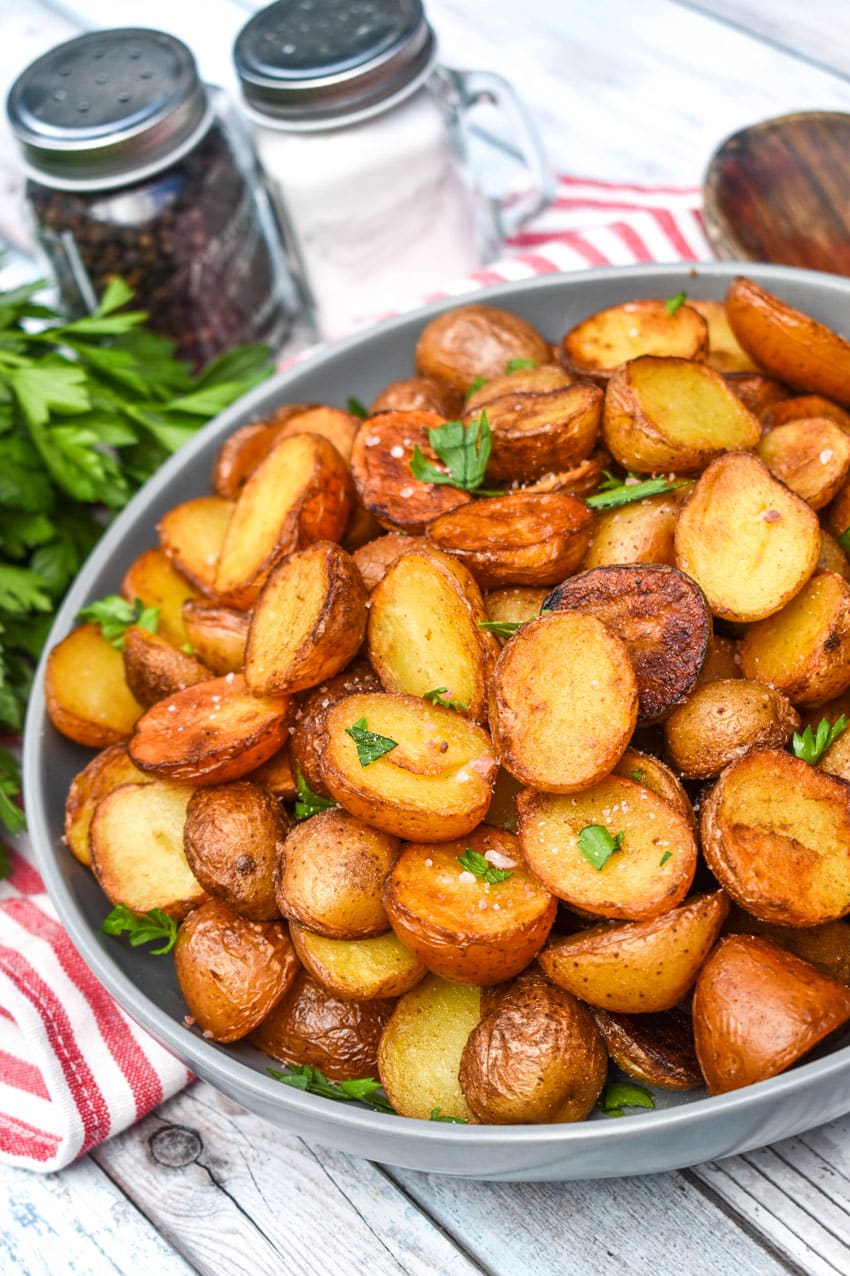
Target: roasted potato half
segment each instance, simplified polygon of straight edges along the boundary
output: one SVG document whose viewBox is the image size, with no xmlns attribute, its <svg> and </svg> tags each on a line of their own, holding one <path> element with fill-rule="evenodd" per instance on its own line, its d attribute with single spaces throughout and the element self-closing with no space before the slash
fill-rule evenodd
<svg viewBox="0 0 850 1276">
<path fill-rule="evenodd" d="M 158 634 L 136 626 L 129 626 L 125 632 L 122 652 L 125 680 L 132 695 L 142 705 L 147 707 L 174 693 L 212 678 L 212 672 L 192 655 L 177 649 Z"/>
<path fill-rule="evenodd" d="M 94 812 L 101 799 L 114 789 L 125 784 L 141 784 L 150 782 L 150 778 L 136 768 L 130 759 L 125 744 L 113 744 L 97 754 L 74 779 L 66 799 L 64 829 L 66 843 L 76 859 L 87 866 L 91 866 L 91 852 L 89 842 L 89 831 Z"/>
<path fill-rule="evenodd" d="M 630 746 L 615 767 L 612 774 L 628 778 L 650 789 L 669 804 L 693 826 L 695 825 L 694 811 L 686 791 L 680 780 L 668 765 L 653 755 Z"/>
<path fill-rule="evenodd" d="M 524 586 L 514 586 L 492 591 L 486 595 L 484 600 L 487 617 L 490 621 L 503 621 L 522 624 L 538 616 L 549 592 L 545 587 L 535 588 Z"/>
<path fill-rule="evenodd" d="M 758 446 L 758 454 L 773 474 L 815 509 L 821 509 L 829 503 L 841 488 L 850 469 L 850 436 L 836 424 L 825 417 L 790 421 L 775 428 L 765 435 Z"/>
<path fill-rule="evenodd" d="M 251 921 L 268 921 L 279 919 L 274 877 L 277 860 L 282 851 L 286 830 L 286 818 L 275 798 L 257 784 L 244 780 L 195 790 L 189 802 L 183 836 L 184 852 L 194 875 L 209 894 L 223 901 L 235 912 Z"/>
<path fill-rule="evenodd" d="M 423 537 L 415 537 L 400 533 L 389 532 L 370 540 L 355 550 L 352 556 L 360 572 L 367 592 L 371 592 L 398 558 L 403 554 L 415 549 L 430 548 L 429 542 Z"/>
<path fill-rule="evenodd" d="M 122 654 L 102 638 L 99 624 L 86 624 L 75 629 L 50 651 L 45 671 L 45 695 L 47 711 L 53 725 L 64 735 L 80 744 L 101 748 L 126 740 L 143 709 L 130 690 L 125 679 Z"/>
<path fill-rule="evenodd" d="M 678 1008 L 654 1014 L 625 1015 L 594 1007 L 592 1013 L 613 1062 L 627 1075 L 637 1081 L 655 1087 L 674 1090 L 689 1090 L 703 1085 L 703 1078 L 696 1055 L 691 1015 Z"/>
<path fill-rule="evenodd" d="M 311 434 L 326 439 L 346 461 L 350 460 L 354 438 L 360 425 L 360 418 L 356 415 L 340 408 L 324 405 L 306 406 L 287 417 L 277 430 L 277 439 L 288 437 L 297 434 Z"/>
<path fill-rule="evenodd" d="M 765 939 L 810 963 L 823 973 L 843 984 L 850 985 L 850 921 L 840 920 L 805 928 L 782 926 L 762 921 L 733 903 L 724 927 L 725 933 L 753 935 Z"/>
<path fill-rule="evenodd" d="M 792 395 L 793 391 L 779 381 L 760 373 L 722 373 L 727 385 L 732 391 L 757 418 L 761 421 L 763 414 Z"/>
<path fill-rule="evenodd" d="M 196 498 L 174 507 L 163 516 L 157 527 L 161 547 L 182 575 L 204 594 L 213 594 L 217 562 L 233 510 L 233 503 L 216 496 Z"/>
<path fill-rule="evenodd" d="M 559 363 L 548 363 L 518 367 L 487 378 L 482 378 L 483 383 L 465 398 L 463 405 L 467 412 L 474 412 L 496 400 L 527 395 L 540 395 L 559 390 L 574 383 L 573 379 Z"/>
<path fill-rule="evenodd" d="M 490 398 L 484 407 L 468 407 L 463 419 L 469 423 L 485 412 L 492 434 L 492 449 L 487 469 L 488 477 L 516 482 L 532 481 L 547 473 L 566 470 L 585 460 L 591 453 L 597 441 L 601 419 L 603 394 L 597 387 L 583 382 L 537 393 L 529 392 L 521 393 L 511 387 L 502 397 Z"/>
<path fill-rule="evenodd" d="M 324 682 L 300 698 L 294 713 L 294 723 L 290 741 L 291 763 L 296 775 L 300 772 L 310 789 L 319 796 L 326 798 L 331 797 L 322 777 L 321 758 L 326 743 L 325 718 L 331 706 L 355 693 L 381 691 L 381 682 L 366 660 L 355 660 L 347 669 Z"/>
<path fill-rule="evenodd" d="M 840 426 L 845 433 L 850 434 L 850 412 L 823 396 L 810 394 L 790 397 L 770 405 L 760 416 L 764 432 L 792 421 L 814 418 L 825 418 Z"/>
<path fill-rule="evenodd" d="M 785 696 L 773 687 L 739 678 L 711 682 L 697 688 L 686 702 L 675 710 L 663 725 L 668 756 L 684 778 L 705 779 L 718 775 L 727 766 L 752 748 L 782 748 L 800 725 L 799 716 Z"/>
<path fill-rule="evenodd" d="M 355 439 L 351 460 L 351 469 L 359 497 L 366 509 L 388 530 L 419 535 L 435 517 L 471 502 L 471 494 L 451 486 L 420 481 L 412 473 L 411 464 L 416 446 L 430 465 L 438 465 L 438 458 L 429 440 L 429 431 L 444 426 L 445 420 L 435 412 L 421 411 L 387 411 L 366 419 L 362 424 Z"/>
<path fill-rule="evenodd" d="M 280 436 L 280 432 L 291 417 L 299 414 L 312 405 L 292 404 L 279 406 L 267 419 L 246 424 L 229 435 L 219 449 L 212 471 L 212 488 L 218 496 L 231 501 L 236 501 L 248 479 L 266 457 Z"/>
<path fill-rule="evenodd" d="M 184 604 L 189 601 L 198 600 L 201 596 L 198 591 L 180 572 L 161 547 L 144 551 L 129 567 L 121 582 L 119 594 L 133 604 L 137 598 L 148 608 L 158 608 L 158 633 L 178 648 L 182 648 L 188 640 L 183 614 Z"/>
<path fill-rule="evenodd" d="M 463 394 L 446 384 L 427 377 L 411 377 L 392 382 L 382 390 L 372 402 L 369 415 L 387 411 L 422 411 L 435 412 L 444 419 L 454 419 L 463 409 Z"/>
<path fill-rule="evenodd" d="M 591 534 L 591 541 L 581 566 L 582 570 L 621 564 L 651 563 L 675 565 L 674 534 L 682 504 L 681 498 L 674 492 L 647 498 L 622 507 L 601 511 L 595 514 Z"/>
<path fill-rule="evenodd" d="M 367 938 L 347 940 L 327 938 L 291 922 L 290 933 L 302 964 L 326 990 L 341 999 L 359 1001 L 397 998 L 412 989 L 426 974 L 426 968 L 410 950 L 404 947 L 393 932 Z"/>
<path fill-rule="evenodd" d="M 216 675 L 241 672 L 243 665 L 250 618 L 245 612 L 211 603 L 189 600 L 183 604 L 183 620 L 189 644 L 193 649 L 196 658 Z"/>
<path fill-rule="evenodd" d="M 704 358 L 708 348 L 708 327 L 704 318 L 688 305 L 682 305 L 674 310 L 661 299 L 648 299 L 623 303 L 595 313 L 570 330 L 562 340 L 562 356 L 566 367 L 574 374 L 605 382 L 620 365 L 641 356 L 673 356 L 691 360 Z"/>
<path fill-rule="evenodd" d="M 708 349 L 705 359 L 707 365 L 722 373 L 754 373 L 760 370 L 740 345 L 731 328 L 726 311 L 725 304 L 721 301 L 688 297 L 687 305 L 702 316 L 708 326 Z"/>
<path fill-rule="evenodd" d="M 489 378 L 504 373 L 512 360 L 527 360 L 536 365 L 552 362 L 549 344 L 529 323 L 508 311 L 492 306 L 471 303 L 448 310 L 429 322 L 423 330 L 416 345 L 415 362 L 417 374 L 448 384 L 464 395 L 477 377 Z"/>
<path fill-rule="evenodd" d="M 734 639 L 713 633 L 710 637 L 705 659 L 699 673 L 696 684 L 697 687 L 717 680 L 741 678 L 740 659 Z"/>
</svg>

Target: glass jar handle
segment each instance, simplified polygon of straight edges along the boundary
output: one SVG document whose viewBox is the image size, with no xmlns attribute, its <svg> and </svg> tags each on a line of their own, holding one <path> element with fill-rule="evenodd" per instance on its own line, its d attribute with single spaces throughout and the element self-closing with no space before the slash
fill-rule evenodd
<svg viewBox="0 0 850 1276">
<path fill-rule="evenodd" d="M 489 103 L 497 107 L 507 119 L 522 161 L 531 178 L 529 188 L 520 194 L 511 196 L 509 201 L 495 200 L 500 234 L 504 237 L 514 234 L 526 220 L 544 207 L 555 195 L 555 179 L 541 141 L 528 113 L 509 82 L 498 74 L 481 70 L 464 71 L 453 69 L 452 76 L 459 94 L 462 107 L 467 109 L 480 103 Z"/>
</svg>

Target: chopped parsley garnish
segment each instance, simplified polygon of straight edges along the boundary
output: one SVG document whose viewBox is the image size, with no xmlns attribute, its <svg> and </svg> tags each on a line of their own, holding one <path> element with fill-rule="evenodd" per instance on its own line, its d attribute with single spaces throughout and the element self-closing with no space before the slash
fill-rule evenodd
<svg viewBox="0 0 850 1276">
<path fill-rule="evenodd" d="M 467 1124 L 466 1119 L 443 1114 L 440 1107 L 434 1107 L 430 1113 L 429 1120 L 437 1122 L 456 1124 Z"/>
<path fill-rule="evenodd" d="M 338 805 L 335 801 L 321 797 L 310 789 L 299 768 L 296 773 L 296 785 L 297 795 L 294 810 L 295 821 L 303 821 L 326 810 L 334 808 Z"/>
<path fill-rule="evenodd" d="M 513 874 L 513 870 L 500 869 L 488 862 L 484 855 L 470 848 L 466 848 L 463 856 L 456 857 L 458 862 L 464 870 L 469 871 L 489 884 L 496 884 L 510 878 Z"/>
<path fill-rule="evenodd" d="M 366 717 L 360 719 L 350 727 L 345 728 L 345 732 L 355 741 L 359 761 L 362 767 L 368 766 L 397 747 L 399 742 L 368 730 Z"/>
<path fill-rule="evenodd" d="M 669 316 L 673 317 L 687 300 L 687 292 L 681 292 L 666 299 L 664 305 L 665 310 Z"/>
<path fill-rule="evenodd" d="M 623 1117 L 625 1107 L 655 1109 L 655 1102 L 651 1093 L 643 1087 L 631 1082 L 612 1081 L 607 1084 L 597 1102 L 597 1106 L 606 1116 L 615 1117 Z"/>
<path fill-rule="evenodd" d="M 445 698 L 449 689 L 445 687 L 438 687 L 429 691 L 424 694 L 424 698 L 434 704 L 438 704 L 451 709 L 464 712 L 469 711 L 469 705 L 461 701 Z"/>
<path fill-rule="evenodd" d="M 186 642 L 180 646 L 180 651 L 189 656 L 194 656 L 196 653 L 195 649 L 190 642 Z"/>
<path fill-rule="evenodd" d="M 641 783 L 644 778 L 644 771 L 639 769 L 634 769 L 629 772 L 629 777 L 636 782 Z"/>
<path fill-rule="evenodd" d="M 608 471 L 603 471 L 605 478 L 598 492 L 586 498 L 586 504 L 593 509 L 605 509 L 618 507 L 653 496 L 669 492 L 688 484 L 691 480 L 668 480 L 662 477 L 648 479 L 641 481 L 634 481 L 638 476 L 629 473 L 624 480 L 618 479 Z"/>
<path fill-rule="evenodd" d="M 159 619 L 159 608 L 145 606 L 138 597 L 133 605 L 119 595 L 111 595 L 86 605 L 77 615 L 77 620 L 96 623 L 100 626 L 102 637 L 113 647 L 119 650 L 123 649 L 126 629 L 131 626 L 137 626 L 153 633 L 157 631 Z"/>
<path fill-rule="evenodd" d="M 490 620 L 476 622 L 477 626 L 500 637 L 508 639 L 521 628 L 545 614 L 549 614 L 551 608 L 543 607 L 536 616 L 530 616 L 526 621 Z"/>
<path fill-rule="evenodd" d="M 850 554 L 850 527 L 849 527 L 836 538 L 838 544 L 846 553 Z"/>
<path fill-rule="evenodd" d="M 14 800 L 20 794 L 21 788 L 20 772 L 18 762 L 8 750 L 0 747 L 0 820 L 11 834 L 19 833 L 26 828 L 26 819 L 23 811 Z M 10 869 L 6 873 L 0 872 L 0 877 L 8 876 Z"/>
<path fill-rule="evenodd" d="M 470 398 L 488 383 L 488 379 L 479 375 L 470 383 L 465 395 L 465 401 Z"/>
<path fill-rule="evenodd" d="M 448 472 L 438 469 L 427 460 L 417 444 L 414 448 L 409 468 L 419 481 L 450 486 L 472 492 L 481 487 L 492 448 L 491 431 L 485 410 L 467 425 L 461 420 L 447 422 L 443 425 L 428 430 L 429 443 Z"/>
<path fill-rule="evenodd" d="M 668 850 L 663 853 L 659 862 L 659 866 L 661 867 L 672 857 L 672 853 Z"/>
<path fill-rule="evenodd" d="M 848 726 L 848 720 L 843 713 L 832 725 L 827 719 L 821 719 L 815 731 L 808 725 L 802 733 L 794 733 L 792 739 L 793 754 L 799 759 L 814 765 L 819 761 L 826 749 L 844 733 Z"/>
<path fill-rule="evenodd" d="M 364 404 L 357 398 L 353 396 L 346 399 L 346 407 L 347 411 L 361 419 L 365 419 L 369 414 L 368 410 Z"/>
<path fill-rule="evenodd" d="M 582 855 L 597 871 L 601 871 L 612 854 L 619 850 L 624 838 L 624 832 L 619 832 L 613 837 L 605 826 L 596 824 L 585 826 L 580 832 L 578 838 L 578 844 Z"/>
<path fill-rule="evenodd" d="M 293 1066 L 288 1074 L 269 1067 L 266 1072 L 279 1082 L 314 1095 L 344 1102 L 361 1102 L 378 1112 L 395 1115 L 395 1111 L 384 1096 L 379 1093 L 381 1087 L 379 1082 L 372 1078 L 362 1078 L 347 1080 L 340 1082 L 332 1082 L 318 1069 L 309 1065 Z"/>
<path fill-rule="evenodd" d="M 512 374 L 518 371 L 524 370 L 533 369 L 537 366 L 534 360 L 527 358 L 513 358 L 508 360 L 505 366 L 505 374 Z"/>
<path fill-rule="evenodd" d="M 134 948 L 146 943 L 160 940 L 164 941 L 161 947 L 150 950 L 152 955 L 161 955 L 169 952 L 173 947 L 177 938 L 177 926 L 174 920 L 158 908 L 142 914 L 135 913 L 125 905 L 119 904 L 107 915 L 102 924 L 102 930 L 107 934 L 115 936 L 128 932 L 130 943 Z"/>
</svg>

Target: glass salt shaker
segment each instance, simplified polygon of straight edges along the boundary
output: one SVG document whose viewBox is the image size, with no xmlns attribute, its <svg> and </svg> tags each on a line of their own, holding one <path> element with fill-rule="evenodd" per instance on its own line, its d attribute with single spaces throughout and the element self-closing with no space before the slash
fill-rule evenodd
<svg viewBox="0 0 850 1276">
<path fill-rule="evenodd" d="M 278 201 L 283 222 L 292 228 L 321 332 L 329 337 L 434 291 L 435 287 L 475 270 L 495 255 L 502 240 L 552 196 L 552 178 L 540 142 L 508 82 L 484 71 L 460 72 L 436 65 L 436 41 L 419 0 L 280 0 L 257 13 L 240 32 L 234 47 L 235 66 L 260 159 Z M 467 117 L 470 107 L 485 101 L 496 105 L 506 117 L 528 176 L 524 195 L 501 199 L 488 197 L 469 155 Z"/>
<path fill-rule="evenodd" d="M 150 328 L 175 340 L 178 354 L 197 366 L 239 343 L 265 342 L 279 349 L 304 305 L 284 251 L 279 228 L 242 123 L 228 107 L 224 93 L 201 82 L 192 53 L 179 39 L 152 29 L 128 28 L 88 33 L 56 47 L 30 65 L 13 85 L 6 102 L 9 121 L 22 151 L 27 177 L 25 194 L 34 223 L 35 237 L 55 278 L 63 305 L 75 317 L 92 311 L 111 276 L 120 274 L 135 291 L 134 304 L 148 311 Z"/>
</svg>

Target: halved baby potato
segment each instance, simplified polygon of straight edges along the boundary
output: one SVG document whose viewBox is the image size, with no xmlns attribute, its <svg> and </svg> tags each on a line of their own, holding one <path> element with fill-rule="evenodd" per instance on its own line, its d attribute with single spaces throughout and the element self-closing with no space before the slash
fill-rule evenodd
<svg viewBox="0 0 850 1276">
<path fill-rule="evenodd" d="M 68 847 L 77 860 L 87 866 L 91 866 L 91 852 L 89 842 L 89 830 L 96 806 L 105 795 L 121 785 L 150 783 L 150 778 L 136 768 L 130 759 L 125 744 L 113 744 L 97 754 L 73 780 L 65 804 L 64 836 Z"/>
<path fill-rule="evenodd" d="M 643 1084 L 670 1090 L 689 1090 L 703 1085 L 703 1078 L 696 1055 L 691 1015 L 677 1007 L 654 1014 L 628 1015 L 595 1007 L 592 1014 L 612 1060 L 626 1075 Z"/>
<path fill-rule="evenodd" d="M 552 362 L 549 344 L 531 324 L 514 314 L 498 307 L 470 303 L 449 309 L 432 320 L 425 326 L 416 345 L 415 362 L 417 374 L 446 383 L 465 395 L 477 377 L 489 378 L 504 373 L 512 360 L 523 359 L 537 365 Z"/>
<path fill-rule="evenodd" d="M 651 754 L 630 746 L 615 767 L 612 774 L 627 778 L 647 787 L 668 803 L 693 826 L 695 825 L 694 811 L 686 791 L 677 775 L 663 761 Z"/>
<path fill-rule="evenodd" d="M 593 314 L 568 332 L 562 342 L 563 359 L 568 369 L 578 375 L 605 382 L 620 365 L 639 356 L 675 356 L 691 360 L 702 359 L 708 350 L 708 327 L 704 318 L 687 304 L 678 306 L 675 310 L 660 299 L 645 299 L 619 304 Z"/>
<path fill-rule="evenodd" d="M 303 405 L 300 411 L 293 412 L 277 429 L 276 438 L 280 439 L 297 434 L 310 434 L 319 436 L 330 442 L 346 462 L 350 460 L 354 438 L 362 421 L 358 416 L 346 410 L 326 405 Z"/>
<path fill-rule="evenodd" d="M 119 594 L 133 604 L 139 598 L 146 608 L 157 608 L 159 614 L 157 632 L 176 647 L 182 648 L 188 641 L 183 615 L 184 603 L 201 598 L 199 592 L 181 573 L 161 547 L 144 551 L 129 567 L 121 582 Z"/>
<path fill-rule="evenodd" d="M 158 634 L 136 626 L 129 626 L 125 632 L 122 652 L 125 678 L 131 693 L 140 704 L 147 707 L 176 692 L 210 679 L 212 672 L 192 655 L 178 649 Z"/>
<path fill-rule="evenodd" d="M 850 922 L 844 919 L 809 927 L 791 927 L 765 922 L 733 904 L 724 927 L 724 933 L 753 935 L 765 939 L 810 963 L 823 973 L 843 984 L 850 985 Z"/>
<path fill-rule="evenodd" d="M 467 412 L 476 412 L 483 407 L 487 407 L 494 400 L 519 396 L 545 394 L 572 385 L 574 380 L 559 363 L 545 363 L 501 372 L 487 378 L 482 378 L 483 384 L 467 395 L 464 405 Z"/>
<path fill-rule="evenodd" d="M 325 798 L 330 797 L 322 776 L 321 759 L 326 743 L 325 719 L 330 706 L 353 694 L 363 692 L 380 692 L 381 682 L 366 660 L 355 660 L 346 670 L 323 682 L 299 699 L 294 715 L 294 723 L 290 739 L 291 763 L 296 776 L 300 772 L 308 787 L 316 794 Z"/>
<path fill-rule="evenodd" d="M 429 542 L 423 537 L 416 537 L 397 532 L 389 532 L 377 536 L 356 549 L 351 555 L 360 572 L 367 592 L 371 592 L 398 558 L 403 554 L 415 549 L 430 549 Z"/>
<path fill-rule="evenodd" d="M 338 999 L 359 1001 L 398 998 L 413 988 L 426 974 L 426 968 L 411 951 L 403 945 L 392 931 L 378 936 L 350 940 L 327 938 L 294 923 L 290 923 L 290 933 L 301 963 L 323 987 Z"/>
<path fill-rule="evenodd" d="M 240 672 L 243 666 L 250 617 L 245 612 L 202 601 L 189 600 L 183 604 L 183 621 L 189 644 L 198 660 L 217 675 Z"/>
<path fill-rule="evenodd" d="M 776 688 L 741 678 L 710 682 L 696 689 L 685 703 L 676 708 L 664 724 L 665 741 L 669 757 L 684 778 L 703 779 L 718 775 L 727 766 L 752 748 L 783 747 L 800 724 L 800 719 L 787 698 Z"/>
<path fill-rule="evenodd" d="M 725 305 L 722 301 L 707 299 L 698 299 L 688 296 L 687 305 L 702 316 L 708 326 L 708 349 L 705 359 L 707 365 L 722 373 L 747 372 L 757 372 L 758 368 L 739 343 L 729 323 Z"/>
<path fill-rule="evenodd" d="M 218 496 L 231 501 L 236 501 L 248 479 L 272 449 L 287 421 L 310 406 L 305 404 L 280 405 L 267 419 L 248 423 L 238 428 L 225 439 L 217 454 L 212 473 L 212 489 Z"/>
<path fill-rule="evenodd" d="M 771 405 L 761 416 L 763 430 L 768 431 L 791 421 L 814 418 L 825 418 L 840 426 L 845 433 L 850 434 L 850 412 L 828 399 L 819 395 L 810 394 L 789 397 Z"/>
<path fill-rule="evenodd" d="M 513 586 L 491 591 L 485 597 L 484 602 L 488 620 L 493 621 L 503 621 L 522 624 L 537 617 L 549 593 L 546 587 Z"/>
<path fill-rule="evenodd" d="M 73 630 L 49 652 L 45 672 L 45 695 L 47 711 L 53 725 L 64 735 L 80 744 L 102 748 L 126 739 L 143 710 L 142 705 L 135 699 L 126 682 L 122 654 L 103 639 L 99 624 L 86 624 Z"/>
<path fill-rule="evenodd" d="M 725 382 L 729 388 L 760 421 L 764 413 L 793 394 L 792 390 L 782 382 L 762 373 L 750 372 L 731 372 L 722 374 Z"/>
<path fill-rule="evenodd" d="M 275 869 L 286 836 L 286 820 L 278 802 L 258 784 L 243 780 L 199 789 L 194 792 L 188 805 L 184 830 L 184 852 L 194 874 L 205 890 L 228 905 L 235 912 L 251 921 L 279 920 L 275 891 Z"/>
<path fill-rule="evenodd" d="M 822 417 L 790 421 L 773 429 L 763 437 L 758 447 L 758 454 L 773 474 L 815 509 L 821 509 L 829 503 L 841 488 L 850 470 L 850 436 L 835 423 Z"/>
<path fill-rule="evenodd" d="M 435 412 L 446 420 L 456 418 L 463 409 L 463 394 L 444 383 L 428 377 L 415 376 L 395 381 L 384 387 L 370 404 L 369 416 L 386 411 L 426 411 Z"/>
<path fill-rule="evenodd" d="M 218 496 L 208 496 L 193 499 L 175 506 L 164 515 L 157 526 L 161 547 L 183 576 L 205 595 L 213 594 L 217 562 L 233 510 L 233 503 Z"/>
<path fill-rule="evenodd" d="M 726 636 L 713 633 L 710 637 L 705 659 L 698 675 L 696 687 L 718 680 L 741 678 L 740 660 L 735 641 Z"/>
<path fill-rule="evenodd" d="M 599 511 L 594 517 L 591 535 L 591 541 L 581 566 L 582 570 L 621 564 L 649 563 L 675 565 L 674 537 L 675 529 L 682 506 L 681 496 L 674 492 L 643 499 L 619 508 Z"/>
<path fill-rule="evenodd" d="M 489 398 L 484 407 L 468 406 L 463 420 L 469 425 L 485 411 L 491 433 L 492 450 L 487 468 L 488 477 L 505 480 L 513 483 L 533 480 L 549 472 L 566 470 L 586 459 L 592 451 L 598 437 L 602 411 L 602 392 L 595 386 L 579 383 L 536 393 L 520 393 L 517 388 L 509 387 L 501 397 Z"/>
</svg>

